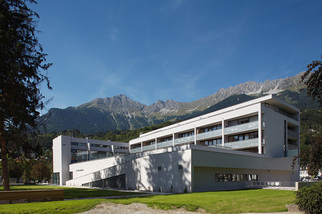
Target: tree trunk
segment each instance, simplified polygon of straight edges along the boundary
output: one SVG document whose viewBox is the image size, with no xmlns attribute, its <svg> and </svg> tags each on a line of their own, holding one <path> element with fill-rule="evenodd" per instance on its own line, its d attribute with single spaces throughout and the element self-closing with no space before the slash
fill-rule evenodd
<svg viewBox="0 0 322 214">
<path fill-rule="evenodd" d="M 9 181 L 8 166 L 8 162 L 6 149 L 6 145 L 5 140 L 3 134 L 3 128 L 0 132 L 0 139 L 1 149 L 2 167 L 2 173 L 3 183 L 4 191 L 9 191 L 10 187 L 9 186 Z"/>
</svg>

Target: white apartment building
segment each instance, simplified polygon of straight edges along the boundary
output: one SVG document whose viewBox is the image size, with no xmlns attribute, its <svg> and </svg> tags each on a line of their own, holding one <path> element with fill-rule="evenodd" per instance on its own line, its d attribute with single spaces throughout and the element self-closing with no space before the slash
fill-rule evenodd
<svg viewBox="0 0 322 214">
<path fill-rule="evenodd" d="M 299 153 L 299 138 L 300 116 L 299 109 L 281 100 L 273 95 L 268 95 L 256 99 L 213 112 L 150 132 L 142 134 L 137 138 L 130 141 L 128 145 L 130 154 L 122 156 L 115 156 L 82 162 L 71 163 L 69 156 L 65 161 L 66 163 L 65 176 L 66 185 L 83 186 L 95 186 L 169 192 L 191 192 L 248 188 L 253 186 L 258 187 L 272 185 L 289 186 L 299 179 L 299 168 L 298 163 L 292 171 L 292 158 Z M 64 141 L 64 136 L 60 136 L 54 140 L 53 144 L 61 145 Z"/>
<path fill-rule="evenodd" d="M 71 137 L 73 136 L 65 136 L 61 135 L 53 140 L 53 172 L 52 183 L 60 185 L 65 185 L 67 180 L 70 180 L 73 176 L 73 172 L 69 170 L 70 165 L 76 163 L 80 163 L 99 159 L 128 154 L 129 143 L 124 143 L 108 141 L 96 140 L 85 138 L 86 139 Z"/>
</svg>

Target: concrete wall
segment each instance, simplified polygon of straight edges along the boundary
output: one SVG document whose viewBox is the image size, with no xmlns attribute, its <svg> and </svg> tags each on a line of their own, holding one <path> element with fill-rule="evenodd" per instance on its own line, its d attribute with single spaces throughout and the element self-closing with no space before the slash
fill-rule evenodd
<svg viewBox="0 0 322 214">
<path fill-rule="evenodd" d="M 258 182 L 277 181 L 286 183 L 298 181 L 299 175 L 298 166 L 295 166 L 295 169 L 292 173 L 291 167 L 292 161 L 292 157 L 280 158 L 270 158 L 257 154 L 248 154 L 243 152 L 233 151 L 208 151 L 201 147 L 192 149 L 192 165 L 193 169 L 192 180 L 192 191 L 224 190 L 223 189 L 242 189 L 247 184 L 244 182 L 215 182 L 215 173 L 230 174 L 258 174 Z"/>
<path fill-rule="evenodd" d="M 124 156 L 115 157 L 72 164 L 70 166 L 70 171 L 72 171 L 74 175 L 74 179 L 66 182 L 67 185 L 76 186 L 80 186 L 83 184 L 123 174 L 126 176 L 126 189 L 133 189 L 153 191 L 172 192 L 180 193 L 185 191 L 190 192 L 191 190 L 191 151 L 188 146 L 181 146 L 179 147 L 162 149 L 155 151 L 141 153 Z"/>
<path fill-rule="evenodd" d="M 262 109 L 264 113 L 262 119 L 265 124 L 264 131 L 264 138 L 266 143 L 265 147 L 265 154 L 271 157 L 283 157 L 285 156 L 284 151 L 284 140 L 286 137 L 286 147 L 287 145 L 287 123 L 286 126 L 286 136 L 284 133 L 284 121 L 290 122 L 295 125 L 300 126 L 299 122 L 291 118 L 277 112 L 270 108 L 266 107 L 263 104 Z"/>
<path fill-rule="evenodd" d="M 53 173 L 59 172 L 60 174 L 60 185 L 65 185 L 67 180 L 69 180 L 69 164 L 71 161 L 71 143 L 70 145 L 71 137 L 69 136 L 61 136 L 63 135 L 59 136 L 53 140 Z"/>
</svg>

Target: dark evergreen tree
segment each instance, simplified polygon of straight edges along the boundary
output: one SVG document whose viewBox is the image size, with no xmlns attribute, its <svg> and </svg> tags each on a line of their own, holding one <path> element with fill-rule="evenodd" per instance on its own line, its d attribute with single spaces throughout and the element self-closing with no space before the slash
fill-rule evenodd
<svg viewBox="0 0 322 214">
<path fill-rule="evenodd" d="M 9 190 L 9 182 L 7 160 L 7 155 L 11 148 L 16 148 L 25 144 L 26 135 L 29 128 L 36 127 L 36 119 L 39 115 L 38 110 L 43 108 L 44 104 L 42 100 L 44 98 L 39 89 L 41 83 L 45 82 L 50 90 L 51 89 L 46 71 L 52 64 L 45 63 L 46 59 L 41 45 L 40 45 L 36 36 L 35 23 L 34 19 L 39 18 L 38 14 L 31 10 L 27 5 L 27 1 L 31 3 L 37 3 L 33 0 L 0 0 L 0 137 L 2 165 L 2 171 L 4 190 Z"/>
<path fill-rule="evenodd" d="M 307 66 L 308 70 L 306 71 L 302 77 L 302 81 L 307 85 L 307 94 L 308 96 L 313 98 L 313 100 L 317 100 L 319 103 L 321 108 L 322 104 L 322 62 L 319 60 L 315 60 L 317 61 L 314 61 L 308 65 Z"/>
</svg>

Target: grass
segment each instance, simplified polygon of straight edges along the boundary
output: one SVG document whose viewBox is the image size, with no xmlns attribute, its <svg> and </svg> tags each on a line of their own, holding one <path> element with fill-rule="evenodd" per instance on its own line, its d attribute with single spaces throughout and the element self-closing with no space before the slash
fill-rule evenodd
<svg viewBox="0 0 322 214">
<path fill-rule="evenodd" d="M 99 197 L 117 196 L 132 195 L 136 195 L 141 194 L 143 193 L 117 191 L 109 190 L 94 189 L 80 188 L 63 187 L 59 186 L 36 185 L 18 185 L 16 186 L 10 186 L 10 190 L 35 190 L 56 189 L 64 189 L 64 199 L 82 198 Z M 1 185 L 0 190 L 3 190 L 3 185 L 2 187 Z"/>
<path fill-rule="evenodd" d="M 86 211 L 92 208 L 99 203 L 109 202 L 125 204 L 138 203 L 143 203 L 148 205 L 149 207 L 166 210 L 183 207 L 188 210 L 193 211 L 201 208 L 210 213 L 235 213 L 258 212 L 280 212 L 287 211 L 285 205 L 294 203 L 296 195 L 296 192 L 292 191 L 278 190 L 250 190 L 228 191 L 180 194 L 168 195 L 161 195 L 142 197 L 115 199 L 91 199 L 63 201 L 17 204 L 0 205 L 0 213 L 77 213 Z M 72 188 L 63 187 L 65 191 L 66 193 L 66 197 L 70 198 L 75 196 L 81 199 L 81 196 L 92 197 L 94 196 L 99 197 L 103 194 L 112 194 L 112 192 L 117 192 L 114 194 L 124 194 L 124 192 L 111 191 L 105 192 L 105 190 Z M 12 190 L 33 189 L 44 189 L 49 188 L 53 189 L 62 187 L 40 186 L 13 186 Z"/>
<path fill-rule="evenodd" d="M 12 204 L 0 205 L 0 213 L 12 214 L 15 213 L 35 213 L 39 214 L 58 213 L 71 213 L 69 214 L 84 212 L 91 209 L 96 205 L 106 201 L 106 199 L 92 199 L 88 200 L 77 200 L 65 201 L 43 202 L 28 203 Z"/>
<path fill-rule="evenodd" d="M 229 191 L 213 192 L 195 193 L 171 195 L 162 195 L 137 198 L 117 199 L 109 200 L 109 202 L 126 204 L 137 203 L 142 203 L 146 204 L 150 207 L 168 210 L 168 209 L 179 208 L 183 207 L 190 211 L 194 211 L 201 208 L 210 213 L 235 213 L 258 212 L 280 212 L 287 211 L 285 205 L 294 203 L 296 195 L 295 191 L 273 190 L 264 190 L 251 190 Z"/>
</svg>

